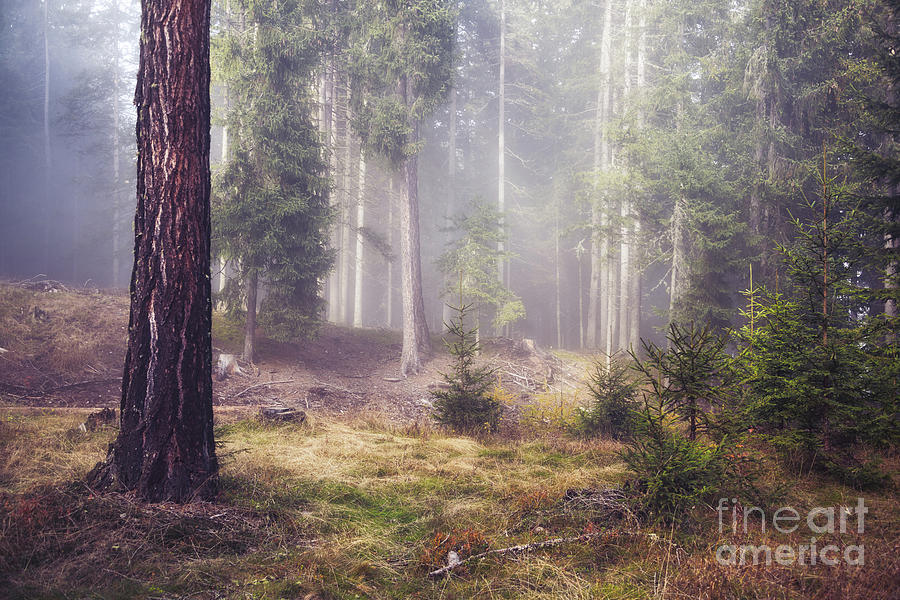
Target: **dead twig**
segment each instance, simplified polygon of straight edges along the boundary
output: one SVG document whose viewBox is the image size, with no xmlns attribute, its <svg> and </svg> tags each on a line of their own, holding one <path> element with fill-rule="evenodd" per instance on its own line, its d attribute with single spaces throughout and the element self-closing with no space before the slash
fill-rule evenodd
<svg viewBox="0 0 900 600">
<path fill-rule="evenodd" d="M 232 399 L 237 398 L 254 389 L 267 386 L 291 383 L 296 381 L 292 379 L 290 380 L 284 380 L 267 382 L 255 384 L 250 386 L 246 388 L 240 392 L 231 396 Z"/>
<path fill-rule="evenodd" d="M 97 380 L 89 380 L 58 386 L 40 391 L 45 394 L 57 391 L 81 386 L 85 385 L 107 383 L 121 382 L 121 377 L 110 378 Z"/>
<path fill-rule="evenodd" d="M 436 578 L 448 575 L 456 569 L 470 563 L 492 555 L 500 556 L 520 554 L 546 548 L 556 547 L 564 544 L 585 542 L 606 535 L 628 535 L 635 536 L 646 535 L 653 541 L 659 538 L 653 534 L 644 534 L 640 532 L 631 532 L 621 531 L 617 532 L 599 531 L 566 538 L 557 538 L 540 542 L 536 542 L 486 551 L 457 562 L 452 562 L 445 566 L 428 573 L 428 578 Z"/>
</svg>

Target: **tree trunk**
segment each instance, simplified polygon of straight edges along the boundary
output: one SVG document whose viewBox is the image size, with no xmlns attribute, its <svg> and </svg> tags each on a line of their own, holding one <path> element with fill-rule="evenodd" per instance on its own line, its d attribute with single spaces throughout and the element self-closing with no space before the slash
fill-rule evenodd
<svg viewBox="0 0 900 600">
<path fill-rule="evenodd" d="M 361 144 L 360 146 L 358 176 L 358 188 L 357 192 L 355 266 L 354 295 L 353 327 L 360 328 L 364 325 L 362 313 L 363 307 L 363 278 L 364 258 L 363 229 L 365 225 L 365 198 L 366 168 L 365 156 Z"/>
<path fill-rule="evenodd" d="M 44 199 L 42 224 L 43 228 L 43 269 L 45 274 L 49 275 L 50 259 L 50 224 L 51 220 L 50 203 L 51 199 L 50 184 L 50 176 L 52 167 L 49 114 L 50 92 L 50 78 L 49 33 L 49 19 L 48 10 L 49 0 L 43 0 L 43 39 L 44 75 L 43 126 L 44 168 Z"/>
<path fill-rule="evenodd" d="M 680 195 L 676 200 L 672 220 L 672 257 L 670 275 L 669 322 L 674 322 L 677 311 L 681 308 L 680 303 L 683 294 L 686 274 L 684 239 L 684 222 L 686 209 L 685 205 L 686 199 Z"/>
<path fill-rule="evenodd" d="M 630 329 L 628 346 L 636 350 L 640 347 L 640 336 L 642 313 L 642 271 L 638 266 L 639 263 L 637 255 L 631 262 L 631 275 L 630 284 L 631 288 L 630 297 L 630 314 L 629 325 Z M 638 215 L 634 215 L 633 228 L 633 237 L 635 241 L 635 248 L 640 241 L 640 237 L 641 229 Z"/>
<path fill-rule="evenodd" d="M 595 349 L 603 345 L 603 340 L 597 333 L 605 334 L 608 328 L 607 299 L 606 289 L 609 283 L 609 251 L 607 225 L 607 197 L 596 182 L 592 209 L 591 280 L 590 287 L 588 317 L 587 346 Z M 612 1 L 606 3 L 602 34 L 599 73 L 600 81 L 598 88 L 594 138 L 594 173 L 597 178 L 609 167 L 609 145 L 605 130 L 608 118 L 611 99 L 611 75 Z"/>
<path fill-rule="evenodd" d="M 394 313 L 393 309 L 394 301 L 394 259 L 389 259 L 387 266 L 387 287 L 386 310 L 386 322 L 389 329 L 393 328 L 394 318 Z M 394 233 L 394 216 L 396 201 L 395 202 L 394 181 L 393 176 L 389 174 L 388 205 L 388 239 L 392 254 L 395 246 Z"/>
<path fill-rule="evenodd" d="M 217 490 L 217 467 L 212 420 L 210 264 L 209 82 L 209 0 L 186 0 L 177 4 L 163 0 L 143 0 L 140 61 L 135 99 L 137 110 L 137 203 L 129 333 L 122 387 L 120 432 L 104 463 L 97 466 L 88 477 L 95 487 L 117 486 L 132 491 L 143 501 L 213 499 Z"/>
<path fill-rule="evenodd" d="M 420 354 L 430 351 L 430 340 L 425 316 L 422 286 L 419 238 L 419 224 L 417 183 L 417 157 L 413 155 L 406 159 L 402 169 L 404 175 L 403 198 L 401 205 L 401 251 L 403 315 L 403 340 L 400 370 L 403 376 L 418 373 L 422 365 Z M 418 142 L 418 123 L 413 126 L 410 143 Z"/>
<path fill-rule="evenodd" d="M 349 297 L 350 287 L 351 224 L 352 216 L 350 211 L 351 193 L 352 131 L 350 123 L 351 119 L 349 106 L 350 98 L 349 86 L 346 87 L 344 114 L 344 146 L 342 170 L 341 233 L 340 259 L 340 297 L 338 322 L 348 326 L 351 322 Z"/>
<path fill-rule="evenodd" d="M 445 247 L 449 247 L 452 240 L 452 221 L 451 216 L 456 203 L 456 196 L 455 192 L 457 163 L 457 107 L 456 88 L 451 86 L 450 93 L 448 156 L 448 169 L 447 202 L 444 209 L 444 226 L 446 230 L 445 239 Z M 452 312 L 449 301 L 442 300 L 441 305 L 442 326 L 441 331 L 449 324 L 452 318 Z M 450 286 L 450 273 L 445 280 L 445 286 L 448 290 Z"/>
<path fill-rule="evenodd" d="M 335 95 L 335 69 L 333 56 L 326 61 L 325 104 L 325 113 L 324 128 L 326 149 L 328 154 L 329 173 L 332 179 L 336 179 L 337 167 L 336 121 L 337 123 Z M 332 322 L 338 322 L 338 310 L 340 289 L 337 269 L 333 268 L 329 274 L 328 287 L 328 320 Z M 331 234 L 331 240 L 332 248 L 340 249 L 339 222 L 337 220 Z M 335 206 L 340 203 L 339 191 L 333 185 L 330 195 L 330 202 L 333 209 L 339 215 L 339 209 Z"/>
<path fill-rule="evenodd" d="M 113 7 L 114 15 L 113 20 L 115 43 L 113 62 L 113 90 L 112 105 L 113 127 L 112 155 L 113 169 L 112 216 L 112 285 L 115 289 L 120 287 L 120 211 L 121 206 L 120 199 L 120 139 L 119 134 L 120 120 L 118 104 L 120 89 L 119 56 L 118 48 L 119 28 L 118 1 L 113 1 Z"/>
<path fill-rule="evenodd" d="M 248 277 L 246 285 L 246 314 L 244 344 L 242 359 L 248 362 L 253 363 L 256 357 L 255 344 L 256 338 L 257 316 L 258 280 L 258 274 L 255 268 Z"/>
<path fill-rule="evenodd" d="M 506 261 L 502 255 L 505 250 L 504 244 L 505 216 L 505 95 L 506 30 L 506 17 L 505 0 L 500 0 L 500 35 L 499 68 L 498 147 L 498 212 L 500 219 L 500 239 L 498 243 L 498 250 L 501 254 L 498 262 L 498 275 L 501 286 L 506 286 Z"/>
</svg>

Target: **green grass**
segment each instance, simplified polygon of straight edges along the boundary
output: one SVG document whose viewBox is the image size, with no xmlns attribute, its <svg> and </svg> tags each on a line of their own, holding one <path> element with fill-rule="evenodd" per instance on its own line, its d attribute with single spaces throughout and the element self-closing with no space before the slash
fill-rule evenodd
<svg viewBox="0 0 900 600">
<path fill-rule="evenodd" d="M 234 416 L 216 427 L 221 463 L 221 497 L 215 505 L 140 505 L 119 494 L 96 494 L 75 483 L 103 455 L 114 430 L 85 434 L 73 431 L 85 412 L 1 409 L 0 420 L 0 580 L 9 579 L 5 594 L 14 598 L 399 598 L 622 598 L 687 597 L 707 573 L 719 574 L 735 593 L 707 594 L 712 598 L 774 596 L 769 578 L 788 577 L 779 588 L 787 597 L 804 598 L 802 574 L 717 572 L 709 548 L 718 539 L 713 512 L 707 519 L 710 529 L 674 531 L 679 562 L 671 561 L 667 527 L 657 530 L 657 540 L 619 538 L 563 546 L 521 557 L 483 560 L 448 579 L 431 581 L 422 562 L 425 549 L 451 533 L 476 536 L 492 548 L 579 534 L 589 527 L 617 524 L 562 503 L 565 491 L 621 484 L 626 477 L 614 443 L 550 438 L 514 442 L 501 439 L 473 440 L 426 430 L 414 433 L 376 424 L 313 420 L 305 425 L 267 425 Z M 898 506 L 892 495 L 874 499 L 873 545 L 896 537 L 897 525 L 889 510 Z M 803 479 L 796 487 L 811 504 L 820 492 L 823 499 L 848 498 L 855 492 Z M 662 581 L 671 581 L 671 590 L 660 595 Z"/>
</svg>

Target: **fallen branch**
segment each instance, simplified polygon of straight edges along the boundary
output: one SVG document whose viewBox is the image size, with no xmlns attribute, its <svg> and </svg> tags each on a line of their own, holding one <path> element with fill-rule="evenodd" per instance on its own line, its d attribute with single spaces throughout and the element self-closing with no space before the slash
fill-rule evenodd
<svg viewBox="0 0 900 600">
<path fill-rule="evenodd" d="M 257 388 L 264 387 L 281 384 L 292 383 L 296 381 L 292 379 L 288 380 L 275 381 L 260 383 L 252 385 L 246 388 L 240 392 L 231 396 L 232 399 L 237 398 L 252 390 Z"/>
<path fill-rule="evenodd" d="M 309 391 L 316 387 L 327 388 L 332 388 L 339 391 L 352 395 L 359 398 L 363 397 L 363 394 L 358 393 L 351 390 L 347 388 L 331 384 L 329 384 L 317 381 L 314 381 L 315 385 Z"/>
<path fill-rule="evenodd" d="M 557 538 L 549 540 L 491 550 L 474 555 L 460 561 L 452 561 L 447 565 L 428 573 L 428 578 L 435 578 L 447 575 L 457 568 L 489 556 L 495 555 L 499 556 L 524 553 L 536 550 L 553 547 L 565 544 L 585 542 L 612 533 L 608 531 L 599 531 L 566 538 Z M 615 535 L 630 535 L 634 536 L 645 535 L 655 542 L 659 538 L 654 534 L 645 534 L 638 532 L 615 532 Z"/>
<path fill-rule="evenodd" d="M 40 391 L 42 395 L 45 394 L 57 391 L 81 386 L 85 385 L 96 384 L 115 383 L 121 381 L 121 377 L 116 377 L 104 379 L 83 381 L 64 385 L 58 386 Z"/>
</svg>

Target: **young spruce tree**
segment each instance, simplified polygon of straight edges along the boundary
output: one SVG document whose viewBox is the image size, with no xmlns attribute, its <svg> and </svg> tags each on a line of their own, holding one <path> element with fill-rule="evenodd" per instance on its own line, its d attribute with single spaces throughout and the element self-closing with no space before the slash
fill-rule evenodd
<svg viewBox="0 0 900 600">
<path fill-rule="evenodd" d="M 441 374 L 448 387 L 430 392 L 434 399 L 435 412 L 434 416 L 437 421 L 458 431 L 471 433 L 479 430 L 496 431 L 499 425 L 500 413 L 500 402 L 489 392 L 494 383 L 494 372 L 491 368 L 475 366 L 475 360 L 481 348 L 477 339 L 477 328 L 467 326 L 466 322 L 473 304 L 464 304 L 461 293 L 459 306 L 450 308 L 456 314 L 447 325 L 449 341 L 443 340 L 453 359 L 453 371 L 449 374 Z"/>
</svg>

